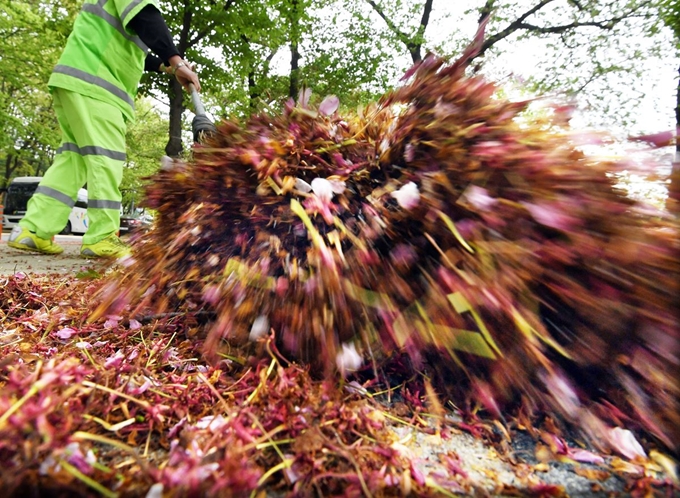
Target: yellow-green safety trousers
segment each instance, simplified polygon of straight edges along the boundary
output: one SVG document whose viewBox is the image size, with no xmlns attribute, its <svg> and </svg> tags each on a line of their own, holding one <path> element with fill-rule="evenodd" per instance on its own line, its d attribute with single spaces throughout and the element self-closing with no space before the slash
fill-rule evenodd
<svg viewBox="0 0 680 498">
<path fill-rule="evenodd" d="M 48 168 L 35 193 L 29 201 L 26 215 L 18 224 L 36 233 L 38 237 L 48 239 L 62 231 L 75 204 L 79 189 L 86 185 L 88 193 L 88 226 L 82 244 L 93 244 L 119 231 L 120 222 L 121 194 L 119 188 L 126 158 L 125 145 L 126 124 L 123 114 L 119 108 L 111 104 L 60 88 L 53 88 L 54 109 L 62 132 L 62 142 L 56 154 L 53 164 Z"/>
</svg>

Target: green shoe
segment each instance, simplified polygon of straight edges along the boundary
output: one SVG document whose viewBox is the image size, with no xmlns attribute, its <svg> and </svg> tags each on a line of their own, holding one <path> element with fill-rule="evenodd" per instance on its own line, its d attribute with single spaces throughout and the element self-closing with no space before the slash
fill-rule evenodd
<svg viewBox="0 0 680 498">
<path fill-rule="evenodd" d="M 120 240 L 116 235 L 110 235 L 104 239 L 92 244 L 82 244 L 80 255 L 87 258 L 120 258 L 131 254 L 131 248 Z"/>
<path fill-rule="evenodd" d="M 64 250 L 62 247 L 55 243 L 50 239 L 44 239 L 39 237 L 34 233 L 20 226 L 15 226 L 10 234 L 7 244 L 10 247 L 21 250 L 37 252 L 45 254 L 54 255 L 61 254 Z"/>
</svg>

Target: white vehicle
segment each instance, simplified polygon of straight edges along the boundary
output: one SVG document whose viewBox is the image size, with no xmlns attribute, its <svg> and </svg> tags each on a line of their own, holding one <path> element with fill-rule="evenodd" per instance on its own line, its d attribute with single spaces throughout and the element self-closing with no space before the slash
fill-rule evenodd
<svg viewBox="0 0 680 498">
<path fill-rule="evenodd" d="M 11 229 L 26 215 L 27 204 L 42 179 L 41 177 L 17 177 L 12 180 L 7 188 L 4 201 L 3 224 L 3 229 Z M 76 202 L 69 216 L 68 221 L 61 234 L 69 234 L 73 233 L 82 234 L 86 232 L 88 227 L 87 208 L 88 198 L 86 189 L 81 188 L 78 193 Z"/>
</svg>

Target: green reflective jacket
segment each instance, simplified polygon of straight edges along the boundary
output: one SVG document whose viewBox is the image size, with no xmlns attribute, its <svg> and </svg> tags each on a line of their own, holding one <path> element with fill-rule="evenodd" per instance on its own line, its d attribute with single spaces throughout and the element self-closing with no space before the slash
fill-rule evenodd
<svg viewBox="0 0 680 498">
<path fill-rule="evenodd" d="M 150 4 L 158 7 L 156 0 L 86 0 L 80 13 L 77 17 L 65 48 L 48 82 L 50 88 L 58 87 L 113 104 L 121 109 L 127 122 L 134 120 L 134 100 L 143 70 L 145 57 L 149 49 L 133 32 L 127 29 L 128 22 L 143 8 Z"/>
</svg>

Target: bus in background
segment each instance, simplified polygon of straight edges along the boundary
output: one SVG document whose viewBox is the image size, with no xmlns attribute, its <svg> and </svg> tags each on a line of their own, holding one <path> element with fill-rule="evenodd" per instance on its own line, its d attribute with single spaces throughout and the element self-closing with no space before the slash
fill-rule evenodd
<svg viewBox="0 0 680 498">
<path fill-rule="evenodd" d="M 12 179 L 5 193 L 3 219 L 3 230 L 10 230 L 26 215 L 27 204 L 42 179 L 41 177 L 18 177 Z M 87 210 L 87 190 L 82 188 L 78 192 L 77 200 L 69 216 L 68 222 L 60 234 L 68 235 L 73 233 L 80 234 L 85 233 L 88 227 Z"/>
</svg>

